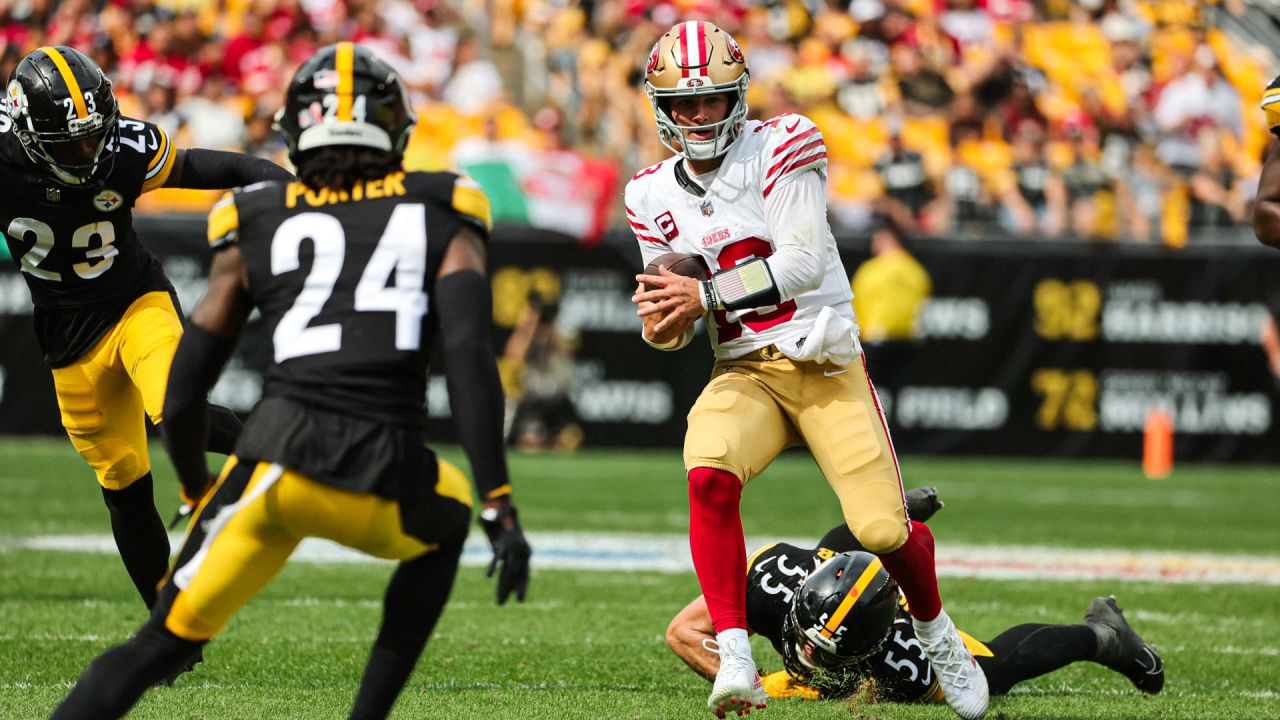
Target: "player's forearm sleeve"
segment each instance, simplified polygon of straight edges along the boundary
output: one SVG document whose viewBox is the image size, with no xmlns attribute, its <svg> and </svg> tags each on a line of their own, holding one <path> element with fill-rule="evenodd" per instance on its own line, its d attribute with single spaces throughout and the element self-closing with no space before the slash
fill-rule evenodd
<svg viewBox="0 0 1280 720">
<path fill-rule="evenodd" d="M 194 189 L 221 189 L 239 187 L 267 180 L 290 181 L 296 179 L 287 170 L 268 160 L 244 154 L 198 148 L 186 149 L 179 182 L 180 187 Z"/>
<path fill-rule="evenodd" d="M 822 281 L 826 264 L 826 235 L 828 231 L 825 194 L 822 178 L 817 172 L 805 172 L 786 184 L 774 189 L 765 201 L 766 221 L 776 249 L 767 261 L 775 284 L 782 300 L 788 300 L 819 287 Z"/>
<path fill-rule="evenodd" d="M 485 278 L 476 271 L 459 271 L 441 278 L 436 282 L 435 297 L 440 319 L 448 393 L 459 439 L 470 461 L 476 486 L 482 500 L 498 496 L 510 488 L 503 442 L 503 421 L 504 399 L 491 339 L 491 290 Z"/>
<path fill-rule="evenodd" d="M 161 427 L 165 444 L 180 480 L 189 497 L 199 497 L 207 482 L 207 468 L 205 450 L 208 418 L 207 413 L 207 394 L 213 386 L 235 347 L 235 340 L 214 335 L 193 323 L 187 326 L 173 358 L 167 385 Z"/>
</svg>

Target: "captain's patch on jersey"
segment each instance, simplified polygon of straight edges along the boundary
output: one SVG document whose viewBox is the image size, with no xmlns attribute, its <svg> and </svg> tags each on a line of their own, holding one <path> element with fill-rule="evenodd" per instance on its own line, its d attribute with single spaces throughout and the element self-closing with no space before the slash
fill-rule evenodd
<svg viewBox="0 0 1280 720">
<path fill-rule="evenodd" d="M 93 206 L 100 211 L 105 212 L 110 212 L 118 209 L 123 206 L 124 202 L 122 195 L 117 191 L 110 189 L 103 189 L 95 195 L 92 201 Z"/>
</svg>

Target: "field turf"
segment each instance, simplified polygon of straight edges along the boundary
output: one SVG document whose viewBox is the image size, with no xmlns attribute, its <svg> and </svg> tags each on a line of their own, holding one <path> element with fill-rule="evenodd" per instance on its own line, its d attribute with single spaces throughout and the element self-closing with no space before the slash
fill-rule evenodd
<svg viewBox="0 0 1280 720">
<path fill-rule="evenodd" d="M 528 603 L 497 608 L 481 568 L 464 567 L 450 605 L 393 718 L 493 718 L 703 718 L 708 687 L 665 648 L 663 633 L 669 618 L 699 591 L 692 573 L 614 572 L 537 569 L 538 548 Z M 1115 593 L 1134 626 L 1161 650 L 1167 665 L 1166 691 L 1144 699 L 1120 676 L 1086 662 L 1036 680 L 993 702 L 989 718 L 1160 718 L 1280 718 L 1280 587 L 1248 584 L 1173 584 L 1108 580 L 1002 581 L 950 578 L 940 581 L 950 612 L 961 627 L 983 638 L 1022 622 L 1076 622 L 1094 595 Z M 1112 463 L 908 458 L 903 463 L 908 486 L 935 485 L 948 506 L 930 523 L 940 544 L 1105 548 L 1256 555 L 1280 561 L 1280 473 L 1274 468 L 1183 466 L 1168 481 L 1146 481 L 1132 464 Z M 118 559 L 111 555 L 21 549 L 18 540 L 35 535 L 103 535 L 110 529 L 93 478 L 65 441 L 0 441 L 0 704 L 0 720 L 46 717 L 91 657 L 128 636 L 143 619 L 142 609 Z M 174 719 L 344 718 L 376 628 L 389 565 L 293 563 L 206 650 L 207 662 L 173 687 L 150 692 L 130 717 Z M 512 456 L 521 519 L 531 531 L 626 532 L 677 535 L 684 532 L 686 502 L 678 452 L 587 452 L 572 456 Z M 744 517 L 749 536 L 817 537 L 840 518 L 829 491 L 806 456 L 787 455 L 746 490 Z M 760 718 L 953 718 L 947 707 L 795 701 L 773 701 Z M 177 504 L 172 472 L 157 451 L 156 485 L 165 517 Z M 781 664 L 757 638 L 756 661 L 773 670 Z"/>
</svg>

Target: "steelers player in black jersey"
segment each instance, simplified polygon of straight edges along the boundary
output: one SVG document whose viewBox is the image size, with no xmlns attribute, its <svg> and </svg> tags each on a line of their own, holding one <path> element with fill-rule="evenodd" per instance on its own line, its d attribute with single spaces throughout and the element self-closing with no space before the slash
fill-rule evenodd
<svg viewBox="0 0 1280 720">
<path fill-rule="evenodd" d="M 132 225 L 132 209 L 138 196 L 161 187 L 226 188 L 291 174 L 268 161 L 228 152 L 176 148 L 161 127 L 120 115 L 110 80 L 89 57 L 66 46 L 45 46 L 21 58 L 9 81 L 0 120 L 0 225 L 12 257 L 30 288 L 37 337 L 52 373 L 63 424 L 76 450 L 94 470 L 110 514 L 113 533 L 126 569 L 148 608 L 153 606 L 170 557 L 167 533 L 154 505 L 145 418 L 160 425 L 169 366 L 183 327 L 173 288 L 156 261 L 139 242 Z M 229 410 L 214 407 L 209 447 L 229 454 L 241 424 Z"/>
<path fill-rule="evenodd" d="M 942 702 L 940 685 L 923 653 L 899 590 L 876 556 L 864 552 L 843 523 L 826 534 L 816 549 L 778 543 L 761 548 L 748 560 L 747 619 L 751 630 L 769 639 L 786 669 L 765 676 L 764 688 L 772 697 L 831 698 L 864 694 L 869 700 L 889 702 Z M 1125 676 L 1142 692 L 1155 695 L 1164 687 L 1163 659 L 1128 624 L 1113 598 L 1094 598 L 1081 625 L 1022 624 L 1012 627 L 987 642 L 960 631 L 961 637 L 986 674 L 992 695 L 1006 694 L 1016 684 L 1080 661 L 1094 661 Z M 698 597 L 673 618 L 667 632 L 667 643 L 691 668 L 708 679 L 715 677 L 719 656 L 703 651 L 702 642 L 715 636 L 704 598 Z M 942 506 L 929 489 L 908 492 L 910 517 L 922 521 Z"/>
<path fill-rule="evenodd" d="M 1280 142 L 1272 138 L 1263 164 L 1253 212 L 1253 226 L 1257 237 L 1263 244 L 1280 249 Z M 1280 139 L 1280 75 L 1273 80 L 1265 91 L 1261 106 L 1264 111 L 1268 126 L 1273 136 Z"/>
<path fill-rule="evenodd" d="M 401 79 L 367 49 L 345 42 L 323 48 L 303 65 L 290 83 L 279 121 L 301 182 L 265 182 L 236 190 L 210 211 L 209 237 L 214 256 L 208 291 L 195 309 L 173 362 L 165 406 L 167 447 L 188 495 L 202 498 L 153 615 L 134 638 L 94 660 L 53 718 L 116 718 L 124 714 L 150 686 L 180 665 L 224 627 L 234 613 L 272 579 L 304 536 L 323 536 L 374 556 L 400 561 L 386 592 L 383 619 L 349 717 L 382 719 L 389 713 L 429 637 L 451 590 L 470 516 L 472 488 L 459 470 L 438 460 L 424 444 L 427 348 L 440 335 L 453 414 L 483 502 L 480 520 L 495 550 L 489 574 L 501 565 L 497 599 L 524 598 L 530 553 L 512 504 L 502 439 L 503 398 L 491 338 L 491 291 L 484 274 L 490 215 L 488 199 L 474 182 L 451 173 L 406 173 L 400 162 L 414 119 Z M 248 420 L 234 451 L 214 484 L 206 488 L 204 395 L 225 365 L 251 310 L 260 309 L 273 354 L 261 400 Z"/>
</svg>

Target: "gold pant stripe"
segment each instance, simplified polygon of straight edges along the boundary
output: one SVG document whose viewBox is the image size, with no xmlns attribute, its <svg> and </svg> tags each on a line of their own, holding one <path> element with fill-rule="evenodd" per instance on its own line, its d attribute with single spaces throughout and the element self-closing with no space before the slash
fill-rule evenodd
<svg viewBox="0 0 1280 720">
<path fill-rule="evenodd" d="M 240 608 L 275 577 L 304 537 L 321 537 L 379 558 L 404 561 L 437 549 L 402 531 L 399 504 L 380 496 L 337 489 L 275 464 L 261 463 L 255 467 L 240 500 L 219 510 L 198 552 L 173 575 L 175 584 L 180 590 L 165 620 L 167 629 L 182 638 L 195 641 L 206 640 L 217 634 Z M 441 461 L 436 492 L 447 498 L 465 493 L 469 501 L 471 486 L 459 469 Z M 198 514 L 192 524 L 202 520 Z"/>
<path fill-rule="evenodd" d="M 793 360 L 784 356 L 770 358 L 717 361 L 711 378 L 688 415 L 684 454 L 685 468 L 708 467 L 729 471 L 745 483 L 760 475 L 785 447 L 805 444 L 840 501 L 846 521 L 859 541 L 872 553 L 892 552 L 907 540 L 908 529 L 903 488 L 892 443 L 875 392 L 861 360 L 844 367 Z"/>
</svg>

